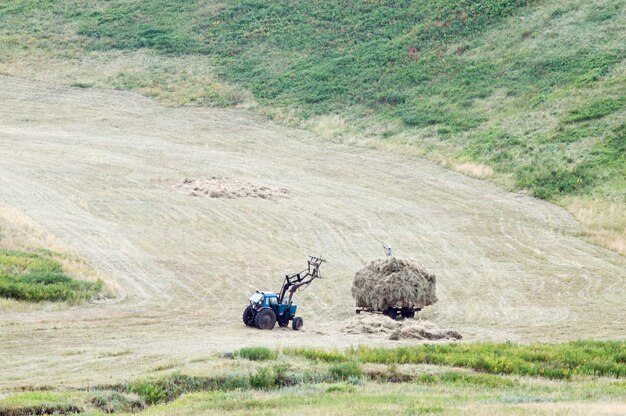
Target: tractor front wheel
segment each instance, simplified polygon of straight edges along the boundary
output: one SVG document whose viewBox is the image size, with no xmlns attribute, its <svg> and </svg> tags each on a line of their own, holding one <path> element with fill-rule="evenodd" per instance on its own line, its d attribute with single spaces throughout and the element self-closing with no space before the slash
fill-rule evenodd
<svg viewBox="0 0 626 416">
<path fill-rule="evenodd" d="M 258 329 L 265 329 L 269 330 L 273 329 L 276 323 L 276 315 L 272 309 L 263 309 L 258 311 L 255 318 L 255 324 Z"/>
<path fill-rule="evenodd" d="M 293 317 L 292 326 L 293 330 L 299 330 L 302 328 L 303 324 L 303 319 L 300 317 L 295 317 L 294 319 Z"/>
<path fill-rule="evenodd" d="M 245 325 L 251 327 L 255 326 L 255 320 L 254 311 L 252 307 L 252 305 L 248 305 L 244 311 L 243 314 L 242 318 Z"/>
</svg>

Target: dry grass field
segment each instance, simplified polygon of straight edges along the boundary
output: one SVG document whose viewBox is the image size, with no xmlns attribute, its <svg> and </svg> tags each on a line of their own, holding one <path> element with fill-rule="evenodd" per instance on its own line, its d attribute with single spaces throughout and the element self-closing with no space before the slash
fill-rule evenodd
<svg viewBox="0 0 626 416">
<path fill-rule="evenodd" d="M 494 185 L 450 171 L 422 159 L 321 141 L 310 133 L 278 126 L 244 111 L 203 108 L 167 108 L 138 94 L 71 87 L 0 76 L 0 204 L 4 219 L 22 218 L 15 227 L 35 227 L 40 234 L 13 232 L 11 245 L 33 246 L 42 241 L 54 241 L 56 250 L 75 254 L 106 280 L 116 298 L 72 307 L 5 307 L 0 317 L 0 389 L 28 385 L 86 385 L 126 380 L 156 368 L 184 368 L 214 352 L 231 351 L 248 345 L 330 347 L 403 344 L 363 334 L 344 334 L 340 330 L 355 311 L 349 290 L 354 272 L 382 253 L 381 241 L 392 243 L 397 255 L 415 258 L 437 275 L 439 303 L 424 311 L 423 316 L 440 327 L 459 331 L 467 341 L 559 341 L 584 338 L 624 339 L 626 324 L 626 260 L 622 256 L 579 239 L 582 231 L 568 212 L 547 202 L 501 190 Z M 296 297 L 306 324 L 303 332 L 281 329 L 268 333 L 244 327 L 240 318 L 248 295 L 256 289 L 278 290 L 284 274 L 302 269 L 307 255 L 320 255 L 328 259 L 322 270 L 324 278 Z M 228 192 L 194 194 L 183 185 L 186 178 L 218 184 Z"/>
</svg>

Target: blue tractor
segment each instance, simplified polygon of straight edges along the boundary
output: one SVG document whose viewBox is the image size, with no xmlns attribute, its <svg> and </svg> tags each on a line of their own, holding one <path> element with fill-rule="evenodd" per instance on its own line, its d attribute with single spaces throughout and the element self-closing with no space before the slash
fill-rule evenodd
<svg viewBox="0 0 626 416">
<path fill-rule="evenodd" d="M 272 292 L 258 291 L 249 298 L 249 304 L 243 312 L 243 322 L 248 326 L 260 329 L 273 329 L 276 323 L 281 327 L 287 327 L 290 321 L 294 330 L 300 330 L 303 325 L 303 318 L 296 316 L 297 305 L 293 304 L 293 296 L 298 289 L 303 289 L 307 286 L 314 280 L 321 277 L 319 269 L 321 265 L 325 260 L 319 257 L 309 257 L 308 264 L 308 268 L 298 273 L 286 276 L 279 294 Z"/>
</svg>

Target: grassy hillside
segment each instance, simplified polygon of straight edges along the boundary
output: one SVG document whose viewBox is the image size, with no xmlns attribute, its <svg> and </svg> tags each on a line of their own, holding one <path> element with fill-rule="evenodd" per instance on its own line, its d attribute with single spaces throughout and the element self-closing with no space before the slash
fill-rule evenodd
<svg viewBox="0 0 626 416">
<path fill-rule="evenodd" d="M 23 0 L 0 5 L 1 36 L 0 71 L 9 74 L 60 80 L 82 87 L 101 86 L 137 90 L 176 105 L 186 104 L 253 107 L 274 118 L 313 130 L 328 139 L 422 155 L 464 173 L 493 180 L 510 189 L 525 190 L 538 197 L 560 202 L 583 222 L 583 232 L 594 241 L 626 254 L 626 43 L 626 13 L 620 0 L 562 0 L 551 2 L 516 0 L 455 1 L 291 1 L 235 0 L 227 2 L 142 0 L 84 1 Z"/>
</svg>

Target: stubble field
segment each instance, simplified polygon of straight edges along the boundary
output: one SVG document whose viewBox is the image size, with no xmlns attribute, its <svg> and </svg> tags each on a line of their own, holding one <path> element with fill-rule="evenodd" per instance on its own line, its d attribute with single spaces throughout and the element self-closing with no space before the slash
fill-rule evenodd
<svg viewBox="0 0 626 416">
<path fill-rule="evenodd" d="M 579 226 L 567 212 L 547 202 L 507 192 L 420 159 L 324 142 L 309 133 L 278 126 L 243 111 L 200 108 L 168 108 L 133 93 L 65 87 L 1 76 L 0 81 L 0 203 L 6 223 L 35 224 L 44 240 L 83 259 L 108 285 L 115 298 L 73 307 L 45 306 L 4 309 L 0 317 L 0 388 L 28 385 L 83 385 L 122 381 L 162 366 L 184 367 L 208 355 L 252 345 L 269 346 L 347 347 L 353 345 L 398 345 L 384 337 L 344 333 L 342 329 L 355 312 L 349 289 L 354 272 L 382 253 L 381 241 L 392 244 L 397 255 L 416 259 L 437 275 L 439 303 L 422 314 L 441 328 L 458 330 L 467 341 L 559 341 L 584 338 L 624 338 L 626 260 L 622 256 L 578 239 Z M 301 333 L 287 329 L 262 332 L 244 327 L 240 317 L 248 295 L 256 289 L 278 290 L 284 274 L 303 269 L 307 255 L 321 255 L 328 259 L 321 272 L 325 278 L 296 296 L 306 327 Z M 186 179 L 209 186 L 196 191 L 187 187 Z"/>
</svg>

